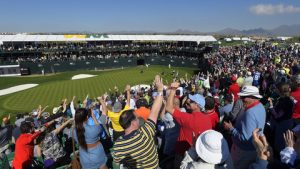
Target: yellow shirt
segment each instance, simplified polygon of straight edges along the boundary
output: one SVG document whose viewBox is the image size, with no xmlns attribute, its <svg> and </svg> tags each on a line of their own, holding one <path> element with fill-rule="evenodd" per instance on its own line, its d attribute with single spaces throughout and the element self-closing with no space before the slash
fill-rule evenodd
<svg viewBox="0 0 300 169">
<path fill-rule="evenodd" d="M 286 71 L 284 72 L 289 75 L 290 71 L 290 69 L 286 67 L 282 68 Z"/>
<path fill-rule="evenodd" d="M 144 98 L 146 99 L 148 104 L 149 104 L 150 100 L 150 98 L 147 94 Z"/>
<path fill-rule="evenodd" d="M 131 108 L 127 105 L 126 105 L 123 110 L 122 110 L 118 113 L 113 112 L 108 110 L 107 116 L 111 119 L 113 130 L 114 130 L 118 132 L 120 132 L 124 131 L 124 130 L 120 124 L 119 125 L 119 120 L 121 115 L 124 111 L 128 110 Z"/>
<path fill-rule="evenodd" d="M 275 63 L 277 64 L 281 62 L 281 58 L 277 56 L 275 59 Z"/>
<path fill-rule="evenodd" d="M 239 77 L 237 80 L 238 85 L 241 87 L 244 83 L 244 78 L 243 77 Z"/>
</svg>

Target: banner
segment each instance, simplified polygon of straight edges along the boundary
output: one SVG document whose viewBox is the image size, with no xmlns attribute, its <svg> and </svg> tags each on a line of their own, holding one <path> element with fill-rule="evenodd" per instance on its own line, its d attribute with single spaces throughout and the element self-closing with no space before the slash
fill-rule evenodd
<svg viewBox="0 0 300 169">
<path fill-rule="evenodd" d="M 105 34 L 87 34 L 83 35 L 79 34 L 65 34 L 64 37 L 66 39 L 85 39 L 85 38 L 89 39 L 98 38 L 98 39 L 100 38 L 104 39 L 105 38 L 109 38 L 109 36 Z"/>
</svg>

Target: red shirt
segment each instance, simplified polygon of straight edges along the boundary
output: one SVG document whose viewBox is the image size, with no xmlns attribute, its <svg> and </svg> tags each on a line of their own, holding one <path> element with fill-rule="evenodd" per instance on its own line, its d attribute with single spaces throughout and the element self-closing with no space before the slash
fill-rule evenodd
<svg viewBox="0 0 300 169">
<path fill-rule="evenodd" d="M 207 114 L 210 118 L 212 126 L 212 129 L 216 129 L 217 125 L 219 122 L 219 117 L 217 113 L 218 112 L 212 111 L 214 112 L 207 113 Z"/>
<path fill-rule="evenodd" d="M 32 160 L 34 157 L 34 139 L 40 135 L 40 132 L 36 132 L 33 134 L 21 134 L 17 140 L 16 142 L 15 149 L 15 155 L 13 160 L 12 165 L 14 169 L 22 169 L 24 165 L 25 166 L 30 165 Z"/>
<path fill-rule="evenodd" d="M 174 119 L 178 122 L 180 126 L 180 130 L 179 137 L 178 137 L 175 149 L 177 154 L 184 155 L 185 151 L 186 151 L 190 148 L 193 143 L 193 131 L 194 133 L 196 138 L 203 132 L 207 130 L 212 129 L 212 125 L 211 122 L 210 117 L 206 115 L 201 112 L 194 112 L 191 114 L 183 112 L 179 112 L 181 111 L 176 109 L 175 110 L 173 114 Z"/>
<path fill-rule="evenodd" d="M 299 87 L 295 90 L 297 91 L 292 92 L 291 95 L 297 102 L 295 106 L 294 112 L 293 114 L 293 118 L 295 119 L 300 118 L 300 87 Z"/>
<path fill-rule="evenodd" d="M 236 101 L 238 99 L 238 95 L 237 95 L 240 91 L 240 85 L 239 87 L 238 83 L 234 82 L 236 83 L 233 83 L 233 84 L 229 86 L 228 93 L 229 94 L 233 93 L 234 97 L 234 101 Z"/>
</svg>

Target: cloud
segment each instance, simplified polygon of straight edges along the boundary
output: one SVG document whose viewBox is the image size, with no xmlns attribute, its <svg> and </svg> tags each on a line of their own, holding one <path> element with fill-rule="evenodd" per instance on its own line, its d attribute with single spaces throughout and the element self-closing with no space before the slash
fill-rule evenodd
<svg viewBox="0 0 300 169">
<path fill-rule="evenodd" d="M 259 5 L 251 6 L 249 11 L 257 15 L 273 15 L 277 14 L 294 13 L 299 13 L 300 11 L 300 7 L 295 6 L 291 5 L 286 5 L 280 4 L 276 5 L 268 4 L 257 4 Z"/>
</svg>

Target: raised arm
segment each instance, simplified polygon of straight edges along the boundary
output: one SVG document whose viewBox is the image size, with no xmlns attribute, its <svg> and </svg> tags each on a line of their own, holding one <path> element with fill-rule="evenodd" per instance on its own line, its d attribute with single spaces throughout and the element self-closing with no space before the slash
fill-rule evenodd
<svg viewBox="0 0 300 169">
<path fill-rule="evenodd" d="M 60 126 L 54 130 L 55 135 L 56 134 L 59 134 L 60 133 L 62 129 L 64 129 L 68 124 L 73 122 L 73 121 L 72 117 L 71 119 L 69 119 Z"/>
<path fill-rule="evenodd" d="M 96 125 L 100 125 L 94 114 L 93 109 L 88 110 L 91 111 L 91 116 L 95 124 Z"/>
<path fill-rule="evenodd" d="M 39 119 L 41 115 L 46 109 L 48 106 L 48 105 L 44 107 L 44 108 L 43 110 L 41 104 L 38 109 L 38 114 L 37 118 Z"/>
<path fill-rule="evenodd" d="M 160 114 L 160 118 L 163 119 L 164 119 L 166 110 L 166 106 L 164 106 L 163 109 Z M 163 104 L 166 105 L 166 101 L 164 100 L 163 99 Z"/>
<path fill-rule="evenodd" d="M 73 118 L 75 118 L 75 114 L 76 110 L 75 111 L 74 101 L 76 97 L 77 96 L 73 96 L 73 98 L 70 104 L 70 108 L 72 115 Z"/>
<path fill-rule="evenodd" d="M 36 131 L 38 132 L 34 132 L 34 133 L 29 135 L 28 137 L 24 138 L 23 142 L 24 144 L 28 144 L 34 141 L 42 132 L 40 131 Z"/>
<path fill-rule="evenodd" d="M 107 115 L 107 107 L 105 101 L 108 95 L 107 94 L 106 92 L 102 97 L 99 97 L 97 98 L 102 107 L 102 114 Z"/>
<path fill-rule="evenodd" d="M 67 101 L 66 97 L 63 101 L 63 112 L 62 110 L 63 113 L 66 112 L 67 108 Z"/>
<path fill-rule="evenodd" d="M 163 86 L 164 88 L 162 81 L 162 80 L 159 75 L 156 75 L 155 79 L 155 83 L 158 93 L 158 95 L 154 101 L 150 114 L 148 118 L 149 119 L 153 121 L 155 123 L 157 122 L 157 118 L 161 108 L 163 99 Z"/>
<path fill-rule="evenodd" d="M 170 91 L 167 101 L 166 110 L 166 111 L 172 114 L 174 113 L 174 106 L 173 101 L 174 103 L 174 98 L 176 91 L 176 90 L 179 86 L 179 83 L 178 82 L 174 82 L 171 84 Z"/>
<path fill-rule="evenodd" d="M 47 127 L 54 123 L 56 119 L 54 119 L 44 124 L 46 127 Z"/>
<path fill-rule="evenodd" d="M 88 94 L 85 99 L 83 101 L 83 108 L 86 108 L 88 100 L 87 101 L 88 98 Z"/>
<path fill-rule="evenodd" d="M 130 90 L 130 85 L 126 85 L 125 89 L 127 96 L 126 105 L 130 107 L 130 101 L 131 97 Z"/>
</svg>

